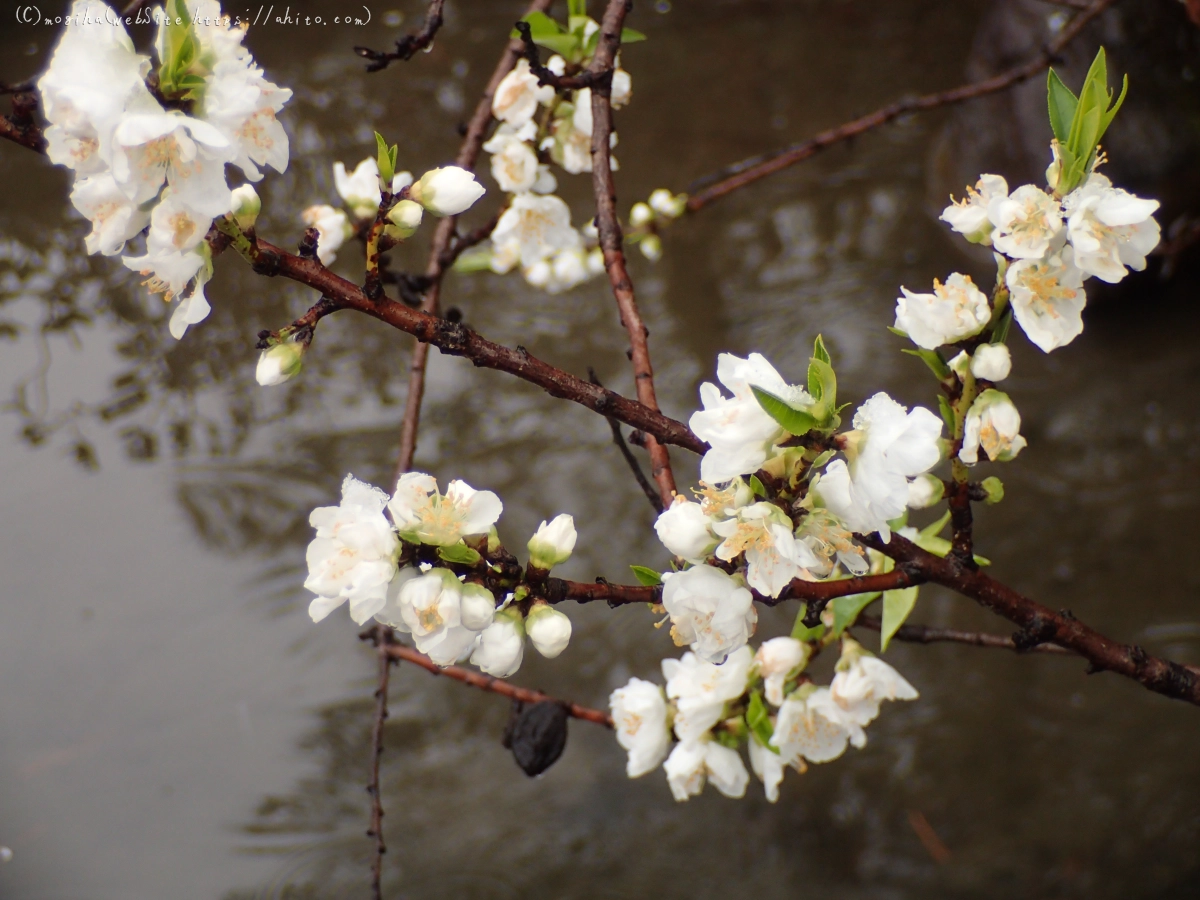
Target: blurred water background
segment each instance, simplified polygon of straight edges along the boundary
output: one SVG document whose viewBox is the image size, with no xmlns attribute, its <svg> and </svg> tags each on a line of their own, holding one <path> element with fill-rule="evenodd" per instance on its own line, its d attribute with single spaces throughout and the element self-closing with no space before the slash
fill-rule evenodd
<svg viewBox="0 0 1200 900">
<path fill-rule="evenodd" d="M 412 339 L 349 312 L 323 321 L 302 377 L 273 390 L 254 384 L 254 333 L 289 322 L 316 298 L 300 285 L 255 276 L 231 253 L 218 259 L 211 317 L 177 344 L 132 275 L 113 260 L 83 257 L 84 223 L 68 207 L 69 173 L 7 143 L 0 147 L 0 381 L 8 401 L 0 436 L 0 842 L 15 854 L 0 870 L 3 900 L 226 900 L 367 897 L 366 780 L 374 664 L 344 612 L 314 627 L 302 587 L 308 511 L 334 501 L 345 472 L 384 485 L 394 468 Z M 919 702 L 886 707 L 865 749 L 785 780 L 780 803 L 706 795 L 676 805 L 660 772 L 629 782 L 612 734 L 576 721 L 560 763 L 530 781 L 500 745 L 508 702 L 401 666 L 394 675 L 384 763 L 389 898 L 821 897 L 835 898 L 1182 898 L 1200 895 L 1200 719 L 1196 710 L 1070 660 L 961 647 L 896 645 L 886 656 L 923 694 Z M 789 379 L 801 379 L 813 336 L 824 333 L 848 400 L 885 389 L 906 403 L 934 404 L 933 382 L 887 330 L 900 284 L 919 289 L 956 268 L 987 282 L 992 266 L 935 220 L 947 197 L 986 170 L 1033 181 L 1047 162 L 1042 79 L 1001 98 L 902 120 L 729 197 L 672 228 L 657 266 L 632 257 L 665 412 L 686 419 L 719 351 L 766 353 Z M 1091 294 L 1083 337 L 1049 357 L 1017 337 L 1009 390 L 1021 410 L 1029 448 L 1002 472 L 1008 499 L 979 513 L 979 546 L 1004 581 L 1113 635 L 1184 662 L 1200 663 L 1196 517 L 1200 509 L 1200 357 L 1196 253 Z M 679 190 L 726 163 L 803 138 L 902 95 L 953 86 L 1027 58 L 1071 10 L 1035 0 L 680 0 L 637 4 L 629 23 L 651 39 L 623 51 L 635 101 L 618 115 L 621 209 L 660 186 Z M 383 47 L 421 22 L 423 2 L 392 0 L 361 27 L 263 25 L 246 40 L 270 78 L 296 91 L 282 118 L 293 140 L 289 171 L 265 178 L 260 234 L 294 246 L 303 206 L 336 201 L 330 165 L 370 154 L 374 128 L 400 143 L 401 166 L 418 171 L 447 161 L 522 3 L 452 0 L 433 51 L 369 76 L 351 46 Z M 543 517 L 572 512 L 582 537 L 564 576 L 629 581 L 626 564 L 665 565 L 649 509 L 596 416 L 504 375 L 433 353 L 417 464 L 503 496 L 502 538 L 517 548 Z M 1125 0 L 1091 26 L 1063 63 L 1076 84 L 1101 40 L 1133 87 L 1107 143 L 1116 183 L 1162 200 L 1164 228 L 1200 208 L 1198 31 L 1175 0 Z M 449 276 L 443 298 L 482 334 L 633 394 L 624 333 L 602 280 L 558 297 L 488 274 Z M 571 649 L 553 663 L 530 656 L 515 681 L 598 707 L 632 675 L 658 680 L 658 660 L 676 652 L 645 609 L 575 608 Z M 40 72 L 57 36 L 54 27 L 17 25 L 9 3 L 0 30 L 0 77 L 11 82 Z M 966 600 L 925 587 L 912 620 L 1004 632 L 1011 630 Z M 577 225 L 588 216 L 589 176 L 560 176 Z M 421 269 L 430 229 L 395 256 L 398 268 Z M 912 822 L 925 820 L 951 854 L 935 863 Z M 787 631 L 787 609 L 763 613 L 760 637 Z M 357 248 L 347 245 L 335 267 L 349 278 L 362 276 Z M 290 11 L 327 18 L 350 7 L 313 0 Z M 695 480 L 696 460 L 674 453 L 680 485 Z M 483 222 L 500 196 L 494 189 L 467 220 Z"/>
</svg>

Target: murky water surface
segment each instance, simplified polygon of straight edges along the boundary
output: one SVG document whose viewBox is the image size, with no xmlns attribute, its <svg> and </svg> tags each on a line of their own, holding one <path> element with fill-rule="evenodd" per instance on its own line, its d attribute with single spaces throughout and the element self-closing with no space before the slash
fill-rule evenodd
<svg viewBox="0 0 1200 900">
<path fill-rule="evenodd" d="M 302 378 L 273 391 L 254 385 L 254 332 L 286 323 L 315 299 L 307 289 L 254 276 L 228 253 L 218 264 L 213 315 L 177 345 L 130 275 L 109 260 L 81 259 L 83 223 L 68 213 L 66 173 L 8 144 L 0 219 L 0 381 L 13 391 L 1 442 L 0 842 L 15 854 L 0 870 L 4 900 L 366 897 L 366 753 L 374 666 L 343 613 L 313 627 L 301 586 L 309 509 L 333 501 L 345 472 L 384 484 L 394 466 L 411 339 L 350 313 L 324 321 Z M 401 667 L 394 678 L 385 758 L 388 896 L 412 898 L 823 897 L 835 898 L 1192 897 L 1200 888 L 1200 719 L 1195 710 L 1069 660 L 948 646 L 896 646 L 887 656 L 922 692 L 919 703 L 892 705 L 871 729 L 868 748 L 786 780 L 779 804 L 706 795 L 677 806 L 659 772 L 631 783 L 612 735 L 574 722 L 565 756 L 542 779 L 528 780 L 499 745 L 508 703 Z M 944 196 L 983 169 L 1032 178 L 1044 160 L 1010 140 L 1012 119 L 1038 121 L 1033 88 L 992 105 L 903 120 L 715 205 L 672 230 L 661 263 L 632 262 L 667 413 L 687 417 L 719 351 L 762 351 L 798 380 L 815 333 L 826 335 L 848 400 L 884 389 L 908 403 L 933 403 L 930 379 L 886 329 L 899 284 L 917 288 L 957 267 L 987 278 L 989 261 L 968 255 L 935 220 Z M 1022 411 L 1030 448 L 1003 472 L 1009 499 L 979 513 L 981 547 L 1002 579 L 1115 635 L 1185 662 L 1200 663 L 1195 545 L 1200 504 L 1196 271 L 1185 260 L 1171 281 L 1151 270 L 1092 302 L 1083 338 L 1049 358 L 1017 339 L 1011 391 Z M 659 185 L 679 189 L 725 163 L 807 136 L 904 93 L 946 87 L 1044 42 L 1060 6 L 921 1 L 697 2 L 639 3 L 631 22 L 651 39 L 625 52 L 636 101 L 619 116 L 622 208 Z M 433 52 L 368 78 L 351 46 L 383 46 L 419 20 L 422 3 L 404 1 L 399 29 L 374 5 L 369 27 L 262 26 L 247 41 L 271 78 L 296 90 L 284 119 L 294 141 L 290 171 L 264 180 L 262 234 L 293 245 L 302 206 L 334 200 L 330 163 L 366 156 L 375 127 L 400 143 L 402 164 L 417 170 L 446 161 L 520 3 L 457 1 Z M 499 374 L 434 354 L 418 461 L 427 471 L 498 491 L 507 503 L 500 533 L 517 547 L 541 518 L 566 510 L 580 523 L 581 547 L 563 574 L 628 580 L 626 564 L 663 565 L 647 505 L 614 451 L 604 421 Z M 1128 123 L 1113 128 L 1131 188 L 1182 191 L 1176 119 L 1195 108 L 1196 42 L 1177 3 L 1148 18 L 1127 2 L 1095 28 L 1082 59 L 1102 36 L 1135 73 Z M 454 275 L 444 294 L 480 332 L 632 393 L 623 332 L 602 283 L 550 298 L 509 277 Z M 557 662 L 529 659 L 516 680 L 597 706 L 631 675 L 656 678 L 659 659 L 675 651 L 644 609 L 575 609 L 572 648 Z M 13 81 L 39 70 L 55 29 L 15 25 L 9 6 L 0 33 L 0 77 Z M 941 625 L 1008 630 L 968 601 L 925 588 L 913 619 Z M 912 824 L 925 820 L 951 854 L 937 865 Z M 562 178 L 582 220 L 588 179 Z M 397 265 L 419 267 L 428 234 L 397 256 Z M 762 637 L 788 629 L 786 610 L 763 615 Z M 337 4 L 323 0 L 291 9 L 331 17 Z M 694 478 L 696 461 L 675 453 L 681 482 Z M 353 278 L 357 251 L 347 246 L 337 268 Z M 1163 222 L 1185 209 L 1186 194 L 1173 193 Z"/>
</svg>

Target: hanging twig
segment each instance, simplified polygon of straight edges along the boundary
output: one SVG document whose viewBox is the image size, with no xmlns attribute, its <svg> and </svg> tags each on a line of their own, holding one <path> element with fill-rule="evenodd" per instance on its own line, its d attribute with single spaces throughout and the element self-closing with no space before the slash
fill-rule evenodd
<svg viewBox="0 0 1200 900">
<path fill-rule="evenodd" d="M 629 448 L 621 431 L 621 424 L 615 419 L 607 416 L 607 421 L 611 429 L 613 441 L 635 478 L 639 486 L 656 512 L 661 513 L 664 508 L 663 502 L 658 492 L 645 476 L 638 461 Z M 594 370 L 590 366 L 588 370 L 590 383 L 603 387 Z"/>
<path fill-rule="evenodd" d="M 386 69 L 394 60 L 407 61 L 419 51 L 431 46 L 435 36 L 443 23 L 443 8 L 445 0 L 430 0 L 422 28 L 396 41 L 394 51 L 376 51 L 367 47 L 355 46 L 353 51 L 370 62 L 365 69 L 369 73 Z"/>
<path fill-rule="evenodd" d="M 977 632 L 972 632 L 914 624 L 903 624 L 895 633 L 893 639 L 908 642 L 925 644 L 941 642 L 951 642 L 981 647 L 1003 649 L 1021 652 L 1034 652 L 1050 654 L 1076 656 L 1074 652 L 1058 645 L 1046 643 L 1027 648 L 1020 648 L 1012 638 L 1001 635 Z M 854 626 L 880 632 L 883 621 L 878 617 L 862 614 L 857 619 Z"/>
<path fill-rule="evenodd" d="M 375 839 L 375 850 L 371 866 L 372 897 L 376 900 L 382 900 L 382 864 L 386 848 L 382 824 L 383 812 L 380 777 L 380 761 L 384 746 L 384 727 L 388 714 L 387 707 L 390 670 L 393 661 L 388 651 L 392 638 L 391 628 L 376 626 L 359 637 L 372 640 L 376 646 L 378 661 L 378 676 L 375 694 L 376 706 L 372 730 L 372 751 L 369 780 L 367 791 L 371 798 L 370 825 L 367 836 Z"/>
</svg>

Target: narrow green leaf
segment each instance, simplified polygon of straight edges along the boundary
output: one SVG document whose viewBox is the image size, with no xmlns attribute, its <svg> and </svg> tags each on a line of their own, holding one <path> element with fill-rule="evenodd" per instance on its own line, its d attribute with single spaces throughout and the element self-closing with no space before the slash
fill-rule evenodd
<svg viewBox="0 0 1200 900">
<path fill-rule="evenodd" d="M 579 41 L 576 35 L 561 33 L 563 34 L 545 35 L 534 39 L 536 44 L 573 61 L 577 61 L 575 58 L 579 49 Z"/>
<path fill-rule="evenodd" d="M 568 5 L 569 17 L 586 16 L 586 0 L 569 0 Z"/>
<path fill-rule="evenodd" d="M 851 595 L 835 598 L 831 603 L 834 613 L 834 620 L 832 628 L 832 635 L 837 638 L 848 628 L 852 626 L 860 613 L 881 596 L 880 591 L 867 593 Z"/>
<path fill-rule="evenodd" d="M 1000 319 L 994 327 L 990 343 L 997 344 L 1006 342 L 1008 333 L 1012 322 L 1012 309 L 1005 310 Z"/>
<path fill-rule="evenodd" d="M 1122 89 L 1115 104 L 1103 115 L 1100 130 L 1100 138 L 1105 133 L 1125 100 L 1127 94 L 1129 83 L 1128 75 L 1124 75 Z"/>
<path fill-rule="evenodd" d="M 915 586 L 901 589 L 883 592 L 883 611 L 881 633 L 881 652 L 886 650 L 890 641 L 912 611 L 917 599 L 919 588 Z"/>
<path fill-rule="evenodd" d="M 902 349 L 903 353 L 920 358 L 940 381 L 950 377 L 952 371 L 936 350 L 912 349 Z"/>
<path fill-rule="evenodd" d="M 773 728 L 769 716 L 769 711 L 764 703 L 760 692 L 756 690 L 751 693 L 745 719 L 748 727 L 755 740 L 763 747 L 777 754 L 781 751 L 770 744 L 770 740 L 773 735 Z"/>
<path fill-rule="evenodd" d="M 951 435 L 953 435 L 955 430 L 955 416 L 952 408 L 947 398 L 944 395 L 938 394 L 939 412 Z"/>
<path fill-rule="evenodd" d="M 748 482 L 754 496 L 760 497 L 765 499 L 768 495 L 766 490 L 761 481 L 756 475 L 751 475 Z"/>
<path fill-rule="evenodd" d="M 761 407 L 790 434 L 797 436 L 803 435 L 817 426 L 817 422 L 812 415 L 793 408 L 780 398 L 771 393 L 756 386 L 751 386 L 754 394 Z"/>
<path fill-rule="evenodd" d="M 824 344 L 822 335 L 818 335 L 814 342 L 814 346 L 813 357 L 831 365 L 831 358 Z"/>
<path fill-rule="evenodd" d="M 908 339 L 909 337 L 908 333 L 901 329 L 894 326 L 887 326 L 887 330 L 892 333 L 903 338 Z"/>
<path fill-rule="evenodd" d="M 544 13 L 539 11 L 535 11 L 523 16 L 521 20 L 530 26 L 531 35 L 536 42 L 543 37 L 564 34 L 564 29 L 561 24 Z M 514 38 L 520 38 L 520 33 L 514 28 L 510 36 Z"/>
<path fill-rule="evenodd" d="M 460 542 L 454 545 L 438 547 L 437 553 L 440 558 L 448 562 L 469 565 L 473 565 L 479 562 L 481 558 L 480 553 Z"/>
<path fill-rule="evenodd" d="M 661 584 L 661 577 L 660 573 L 653 569 L 643 566 L 631 565 L 630 568 L 635 578 L 644 586 L 655 586 Z"/>
<path fill-rule="evenodd" d="M 824 636 L 826 629 L 823 623 L 811 628 L 803 624 L 803 610 L 797 618 L 791 634 L 792 638 L 805 643 L 818 641 Z"/>
<path fill-rule="evenodd" d="M 381 181 L 385 184 L 390 184 L 394 175 L 394 165 L 392 160 L 391 151 L 383 136 L 379 132 L 375 132 L 375 136 L 377 144 L 377 164 L 380 174 Z"/>
<path fill-rule="evenodd" d="M 832 410 L 836 406 L 837 388 L 837 382 L 834 370 L 830 363 L 814 357 L 810 360 L 809 373 L 810 393 L 814 393 L 811 389 L 814 369 L 820 385 L 820 394 L 812 394 L 815 398 L 819 400 L 825 409 Z"/>
<path fill-rule="evenodd" d="M 1076 97 L 1061 80 L 1052 67 L 1048 76 L 1048 102 L 1050 123 L 1055 136 L 1061 144 L 1065 144 L 1069 137 L 1071 127 L 1078 101 Z"/>
<path fill-rule="evenodd" d="M 951 514 L 948 510 L 944 515 L 934 522 L 919 530 L 919 534 L 926 537 L 939 535 L 950 521 Z"/>
<path fill-rule="evenodd" d="M 621 44 L 627 44 L 638 43 L 648 39 L 645 34 L 630 28 L 623 28 L 621 34 Z"/>
</svg>

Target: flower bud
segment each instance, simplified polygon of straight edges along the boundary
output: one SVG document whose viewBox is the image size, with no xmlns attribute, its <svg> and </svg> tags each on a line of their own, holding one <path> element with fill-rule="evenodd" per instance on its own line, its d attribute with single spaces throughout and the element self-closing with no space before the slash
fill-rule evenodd
<svg viewBox="0 0 1200 900">
<path fill-rule="evenodd" d="M 262 352 L 256 368 L 256 381 L 263 386 L 272 386 L 281 384 L 299 373 L 303 355 L 308 345 L 304 343 L 290 340 L 275 345 Z"/>
<path fill-rule="evenodd" d="M 525 629 L 531 641 L 540 654 L 549 659 L 559 656 L 567 647 L 572 631 L 570 619 L 563 613 L 544 602 L 540 601 L 534 604 L 525 622 Z"/>
<path fill-rule="evenodd" d="M 237 224 L 242 231 L 248 231 L 254 227 L 257 217 L 261 210 L 261 201 L 253 186 L 247 183 L 232 190 L 232 214 Z"/>
<path fill-rule="evenodd" d="M 948 363 L 949 368 L 953 371 L 964 384 L 971 369 L 971 356 L 965 351 L 960 351 L 957 355 L 952 358 Z"/>
<path fill-rule="evenodd" d="M 977 348 L 971 361 L 971 372 L 976 378 L 993 382 L 998 382 L 1007 378 L 1011 371 L 1011 355 L 1006 345 L 1002 343 L 984 344 Z"/>
<path fill-rule="evenodd" d="M 590 275 L 599 275 L 605 272 L 606 266 L 603 251 L 598 247 L 594 247 L 588 254 L 586 260 L 587 269 Z"/>
<path fill-rule="evenodd" d="M 657 189 L 649 196 L 649 206 L 656 212 L 668 218 L 676 218 L 683 214 L 686 208 L 687 194 L 672 195 L 668 189 Z"/>
<path fill-rule="evenodd" d="M 642 202 L 637 202 L 631 209 L 629 221 L 632 227 L 638 228 L 651 222 L 654 218 L 654 214 L 650 206 Z"/>
<path fill-rule="evenodd" d="M 660 514 L 655 524 L 655 530 L 660 540 L 672 554 L 699 565 L 716 547 L 721 540 L 711 530 L 711 520 L 704 513 L 700 504 L 689 500 L 681 495 L 676 495 L 670 507 Z"/>
<path fill-rule="evenodd" d="M 447 166 L 428 171 L 410 187 L 409 197 L 437 216 L 457 215 L 467 210 L 485 193 L 485 189 L 477 182 L 471 172 L 456 166 Z"/>
<path fill-rule="evenodd" d="M 909 483 L 907 504 L 910 509 L 922 509 L 932 506 L 940 501 L 944 495 L 945 489 L 943 481 L 932 474 L 927 473 L 917 477 Z"/>
<path fill-rule="evenodd" d="M 487 589 L 481 585 L 473 583 L 464 583 L 461 588 L 460 614 L 462 626 L 474 631 L 483 631 L 492 623 L 496 611 L 494 595 Z"/>
<path fill-rule="evenodd" d="M 556 565 L 566 561 L 570 556 L 578 539 L 572 516 L 568 514 L 560 514 L 548 523 L 544 520 L 528 543 L 530 566 L 547 572 Z"/>
<path fill-rule="evenodd" d="M 485 673 L 500 678 L 509 677 L 519 669 L 523 658 L 524 644 L 524 627 L 520 612 L 510 607 L 496 613 L 494 620 L 481 634 L 470 661 Z"/>
<path fill-rule="evenodd" d="M 384 230 L 385 234 L 394 239 L 399 240 L 406 239 L 416 232 L 423 218 L 423 209 L 421 205 L 411 200 L 401 200 L 394 205 L 387 215 L 388 224 Z"/>
<path fill-rule="evenodd" d="M 995 476 L 989 476 L 982 481 L 980 485 L 986 493 L 985 503 L 989 505 L 995 505 L 1002 501 L 1004 496 L 1004 488 L 1000 479 Z"/>
<path fill-rule="evenodd" d="M 758 650 L 754 658 L 760 675 L 764 678 L 765 694 L 768 701 L 776 706 L 781 706 L 785 700 L 783 690 L 788 678 L 802 670 L 811 653 L 811 648 L 792 637 L 777 637 L 764 642 Z"/>
<path fill-rule="evenodd" d="M 657 262 L 663 256 L 663 249 L 661 240 L 659 236 L 655 234 L 650 234 L 641 240 L 638 245 L 644 257 L 653 262 Z"/>
</svg>

